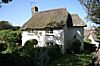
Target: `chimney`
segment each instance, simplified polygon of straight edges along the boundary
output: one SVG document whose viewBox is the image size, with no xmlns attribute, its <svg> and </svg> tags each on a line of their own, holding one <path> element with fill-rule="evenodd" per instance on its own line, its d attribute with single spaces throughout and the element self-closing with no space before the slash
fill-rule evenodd
<svg viewBox="0 0 100 66">
<path fill-rule="evenodd" d="M 34 6 L 32 8 L 32 15 L 38 12 L 38 7 Z"/>
</svg>

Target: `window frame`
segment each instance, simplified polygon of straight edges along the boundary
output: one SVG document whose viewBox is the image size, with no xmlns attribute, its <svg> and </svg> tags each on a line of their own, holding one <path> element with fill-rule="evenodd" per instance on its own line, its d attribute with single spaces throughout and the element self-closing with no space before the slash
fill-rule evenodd
<svg viewBox="0 0 100 66">
<path fill-rule="evenodd" d="M 47 28 L 46 31 L 46 33 L 53 33 L 53 28 Z"/>
</svg>

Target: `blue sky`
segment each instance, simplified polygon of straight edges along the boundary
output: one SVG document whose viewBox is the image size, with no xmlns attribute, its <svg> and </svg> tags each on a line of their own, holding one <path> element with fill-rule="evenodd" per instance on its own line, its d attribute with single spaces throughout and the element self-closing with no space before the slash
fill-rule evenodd
<svg viewBox="0 0 100 66">
<path fill-rule="evenodd" d="M 3 20 L 8 21 L 13 25 L 17 26 L 21 26 L 32 16 L 31 11 L 31 7 L 34 5 L 38 7 L 39 11 L 50 10 L 51 9 L 62 8 L 66 8 L 68 12 L 72 14 L 75 13 L 79 15 L 82 19 L 83 21 L 85 16 L 86 18 L 86 14 L 82 7 L 78 1 L 79 0 L 34 0 L 35 4 L 34 2 L 32 5 L 28 2 L 33 2 L 33 0 L 13 0 L 12 2 L 8 4 L 3 4 L 2 6 L 4 7 L 0 8 L 0 21 Z"/>
</svg>

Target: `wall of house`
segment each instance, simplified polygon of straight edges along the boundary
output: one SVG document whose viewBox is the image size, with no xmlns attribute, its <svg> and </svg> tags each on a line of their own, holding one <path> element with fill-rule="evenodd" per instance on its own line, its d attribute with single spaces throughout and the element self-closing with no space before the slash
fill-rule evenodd
<svg viewBox="0 0 100 66">
<path fill-rule="evenodd" d="M 35 31 L 23 31 L 22 34 L 22 46 L 24 46 L 25 42 L 28 40 L 32 39 L 36 39 L 38 41 L 38 45 L 42 47 L 43 46 L 44 46 L 45 41 L 44 43 L 45 39 L 44 41 L 45 37 L 45 31 L 41 30 L 42 31 L 33 30 Z"/>
<path fill-rule="evenodd" d="M 63 29 L 59 30 L 55 30 L 53 31 L 54 39 L 55 43 L 56 41 L 56 44 L 60 45 L 64 45 L 64 33 Z"/>
<path fill-rule="evenodd" d="M 67 31 L 68 29 L 67 36 L 68 37 L 67 40 L 69 47 L 70 47 L 75 40 L 76 37 L 79 41 L 80 39 L 80 41 L 82 45 L 81 44 L 81 49 L 83 49 L 83 44 L 84 32 L 84 28 L 82 27 L 68 27 Z"/>
<path fill-rule="evenodd" d="M 64 54 L 65 50 L 65 46 L 64 39 L 64 30 L 63 29 L 61 30 L 54 30 L 54 41 L 57 42 L 55 43 L 59 45 L 61 49 L 61 53 Z"/>
<path fill-rule="evenodd" d="M 99 47 L 99 43 L 95 41 L 95 38 L 94 40 L 91 34 L 90 34 L 88 38 L 89 39 L 91 40 L 91 43 L 96 45 L 96 47 Z"/>
<path fill-rule="evenodd" d="M 46 33 L 46 31 L 45 30 L 41 30 L 27 31 L 23 31 L 22 34 L 22 46 L 24 46 L 25 42 L 28 40 L 33 39 L 37 39 L 38 41 L 38 45 L 36 45 L 41 47 L 46 46 L 47 41 L 48 42 L 54 42 L 52 43 L 60 45 L 62 51 L 62 48 L 64 44 L 64 30 L 60 29 L 59 30 L 57 29 L 58 30 L 53 30 L 53 33 Z"/>
</svg>

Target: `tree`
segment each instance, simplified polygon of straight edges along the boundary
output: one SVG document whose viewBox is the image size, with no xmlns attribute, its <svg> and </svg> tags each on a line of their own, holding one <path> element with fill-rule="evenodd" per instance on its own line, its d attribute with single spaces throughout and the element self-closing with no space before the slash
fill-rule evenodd
<svg viewBox="0 0 100 66">
<path fill-rule="evenodd" d="M 7 46 L 7 48 L 5 52 L 12 53 L 10 52 L 14 51 L 14 46 L 16 46 L 16 43 L 21 44 L 21 31 L 17 31 L 9 30 L 1 30 L 0 33 L 0 40 L 4 41 Z"/>
<path fill-rule="evenodd" d="M 13 0 L 0 0 L 0 8 L 1 6 L 2 8 L 1 4 L 4 4 L 2 3 L 6 4 L 12 1 Z"/>
<path fill-rule="evenodd" d="M 1 3 L 8 3 L 12 1 L 13 0 L 0 0 Z"/>
<path fill-rule="evenodd" d="M 95 28 L 95 29 L 97 37 L 99 40 L 100 43 L 100 27 L 99 27 Z"/>
<path fill-rule="evenodd" d="M 78 0 L 83 7 L 87 13 L 88 14 L 87 18 L 97 24 L 100 24 L 100 0 Z"/>
<path fill-rule="evenodd" d="M 13 26 L 7 21 L 0 21 L 0 30 L 7 29 L 11 29 Z"/>
</svg>

